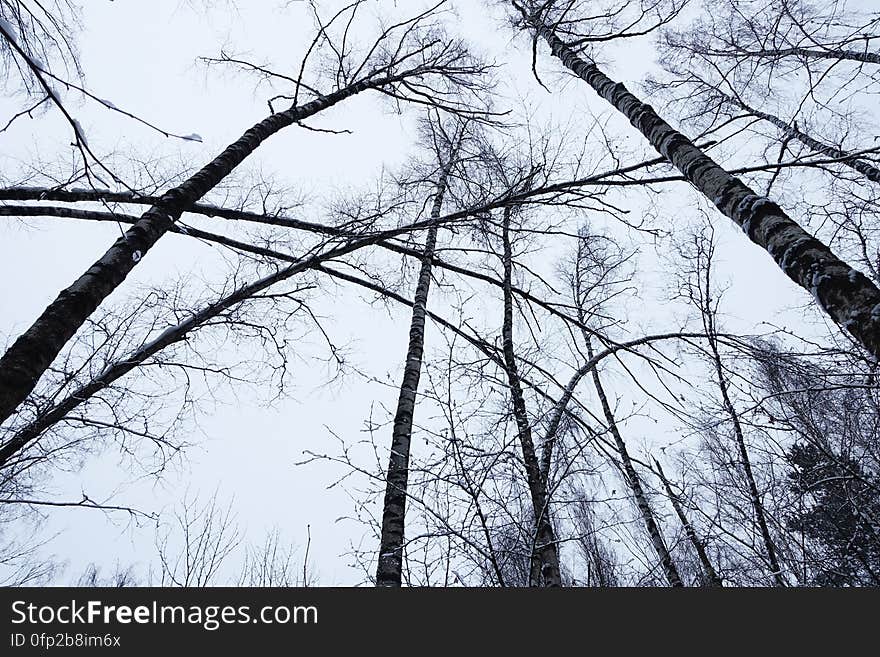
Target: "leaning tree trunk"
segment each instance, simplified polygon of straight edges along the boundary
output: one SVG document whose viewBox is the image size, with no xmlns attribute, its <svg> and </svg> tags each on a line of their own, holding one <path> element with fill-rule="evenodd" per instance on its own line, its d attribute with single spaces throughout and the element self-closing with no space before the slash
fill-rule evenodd
<svg viewBox="0 0 880 657">
<path fill-rule="evenodd" d="M 839 326 L 846 330 L 874 356 L 880 358 L 880 290 L 866 276 L 838 258 L 826 245 L 808 233 L 771 200 L 757 193 L 740 180 L 728 173 L 683 135 L 675 130 L 658 115 L 655 110 L 628 91 L 625 86 L 610 79 L 593 63 L 586 60 L 554 33 L 553 28 L 538 17 L 521 10 L 527 22 L 549 45 L 553 54 L 568 68 L 623 114 L 649 141 L 659 153 L 665 157 L 704 195 L 722 212 L 740 226 L 752 241 L 762 247 L 772 256 L 784 273 L 814 296 L 820 305 Z"/>
<path fill-rule="evenodd" d="M 503 303 L 502 350 L 511 398 L 514 418 L 517 428 L 535 520 L 535 542 L 532 554 L 532 566 L 530 572 L 530 585 L 561 586 L 561 578 L 557 546 L 550 514 L 547 482 L 544 478 L 534 444 L 516 361 L 513 339 L 513 308 L 512 277 L 513 261 L 509 230 L 511 215 L 510 207 L 506 207 L 503 212 L 502 240 L 503 244 Z"/>
<path fill-rule="evenodd" d="M 284 128 L 290 126 L 365 90 L 382 86 L 396 80 L 401 76 L 365 79 L 309 102 L 272 115 L 253 126 L 202 169 L 176 188 L 168 191 L 96 262 L 69 287 L 61 292 L 29 329 L 14 342 L 0 359 L 0 423 L 5 422 L 33 389 L 39 379 L 64 346 L 93 312 L 122 282 L 153 245 L 168 231 L 187 207 L 199 200 L 226 177 L 267 139 Z"/>
<path fill-rule="evenodd" d="M 686 515 L 678 497 L 674 492 L 658 461 L 654 459 L 655 466 L 672 505 L 684 528 L 689 540 L 694 548 L 703 567 L 708 585 L 715 587 L 723 587 L 723 581 L 713 566 L 703 543 Z"/>
<path fill-rule="evenodd" d="M 678 572 L 676 565 L 667 547 L 641 483 L 641 479 L 636 471 L 624 441 L 620 433 L 597 369 L 593 368 L 591 372 L 595 388 L 601 404 L 604 416 L 615 442 L 617 450 L 620 455 L 627 483 L 631 490 L 669 585 L 673 587 L 683 587 L 683 583 Z M 591 343 L 587 337 L 588 358 L 592 359 L 594 355 Z"/>
<path fill-rule="evenodd" d="M 413 420 L 423 356 L 426 309 L 430 286 L 434 253 L 438 228 L 435 223 L 427 232 L 413 304 L 407 353 L 394 421 L 385 492 L 382 525 L 376 579 L 376 587 L 400 587 L 402 582 L 402 573 L 406 501 Z M 440 216 L 443 200 L 448 184 L 448 179 L 453 157 L 450 153 L 450 161 L 445 164 L 440 176 L 431 211 L 431 218 L 435 219 Z"/>
<path fill-rule="evenodd" d="M 788 123 L 776 116 L 751 107 L 741 100 L 718 91 L 716 91 L 725 101 L 759 118 L 772 124 L 781 130 L 785 137 L 799 141 L 815 152 L 840 160 L 842 165 L 849 167 L 862 174 L 869 180 L 876 183 L 880 183 L 880 169 L 863 160 L 859 159 L 854 155 L 812 137 L 795 126 Z"/>
<path fill-rule="evenodd" d="M 441 221 L 430 220 L 418 222 L 409 226 L 374 232 L 363 237 L 349 240 L 326 251 L 303 258 L 299 258 L 263 249 L 262 255 L 281 259 L 290 262 L 289 266 L 243 287 L 239 288 L 231 294 L 203 308 L 178 324 L 163 331 L 158 337 L 144 345 L 124 359 L 108 366 L 103 372 L 90 382 L 72 392 L 67 398 L 41 413 L 30 423 L 18 429 L 11 438 L 0 444 L 0 468 L 5 467 L 11 458 L 17 454 L 46 430 L 83 402 L 163 349 L 187 338 L 191 331 L 231 308 L 273 285 L 309 270 L 326 271 L 321 264 L 336 259 L 370 245 L 387 244 L 388 240 L 414 230 L 440 225 Z M 469 212 L 463 211 L 440 219 L 464 218 Z M 236 242 L 236 247 L 256 248 Z M 407 249 L 403 249 L 399 252 L 420 253 Z M 347 278 L 335 272 L 336 277 Z M 223 239 L 228 244 L 235 241 Z M 189 231 L 194 236 L 199 232 Z"/>
<path fill-rule="evenodd" d="M 779 58 L 789 56 L 804 59 L 828 59 L 842 61 L 852 61 L 876 64 L 880 64 L 880 53 L 868 51 L 857 51 L 842 49 L 829 49 L 820 50 L 798 47 L 789 47 L 791 48 L 771 49 L 752 51 L 731 51 L 720 53 L 713 53 L 727 56 L 740 57 L 746 56 L 751 57 Z"/>
<path fill-rule="evenodd" d="M 769 563 L 772 569 L 773 579 L 776 586 L 783 587 L 787 585 L 778 560 L 775 546 L 770 534 L 763 503 L 756 482 L 738 413 L 731 400 L 718 346 L 713 317 L 711 312 L 705 312 L 708 341 L 717 377 L 717 382 L 722 399 L 723 406 L 732 423 L 735 439 L 748 489 L 750 499 Z"/>
<path fill-rule="evenodd" d="M 17 429 L 13 435 L 0 445 L 0 469 L 7 467 L 12 459 L 44 432 L 57 423 L 82 404 L 166 348 L 189 338 L 192 332 L 270 287 L 308 270 L 322 270 L 321 263 L 342 256 L 357 249 L 359 242 L 353 242 L 303 260 L 273 252 L 262 254 L 277 258 L 283 256 L 292 264 L 286 267 L 239 288 L 227 295 L 203 307 L 175 325 L 167 328 L 156 337 L 148 341 L 122 359 L 109 364 L 95 377 L 85 384 L 76 388 L 65 398 L 39 413 L 31 422 Z M 376 240 L 365 239 L 359 244 L 368 244 Z M 201 231 L 189 231 L 193 236 L 198 235 Z"/>
</svg>

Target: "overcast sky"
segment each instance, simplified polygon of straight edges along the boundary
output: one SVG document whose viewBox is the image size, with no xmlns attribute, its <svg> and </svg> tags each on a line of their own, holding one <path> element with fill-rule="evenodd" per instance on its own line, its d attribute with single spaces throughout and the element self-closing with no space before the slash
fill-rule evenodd
<svg viewBox="0 0 880 657">
<path fill-rule="evenodd" d="M 220 392 L 220 402 L 190 427 L 196 446 L 159 480 L 128 471 L 112 448 L 85 461 L 82 470 L 53 476 L 47 496 L 76 500 L 83 494 L 152 512 L 173 507 L 186 493 L 208 497 L 216 490 L 222 502 L 232 502 L 247 541 L 259 543 L 268 529 L 278 527 L 285 539 L 302 547 L 310 526 L 312 563 L 321 585 L 358 584 L 364 577 L 345 554 L 352 544 L 369 547 L 375 539 L 351 519 L 356 506 L 344 486 L 328 487 L 344 472 L 328 463 L 296 467 L 305 452 L 336 453 L 331 431 L 349 442 L 362 438 L 365 420 L 393 407 L 408 327 L 408 313 L 369 306 L 361 292 L 332 287 L 318 305 L 335 343 L 345 345 L 358 370 L 365 372 L 325 386 L 328 369 L 314 358 L 296 362 L 290 396 L 267 407 L 253 391 Z M 179 1 L 91 0 L 85 4 L 78 40 L 87 88 L 170 132 L 201 134 L 202 142 L 172 140 L 90 102 L 71 103 L 95 153 L 115 152 L 120 167 L 127 157 L 153 160 L 160 171 L 204 164 L 267 112 L 266 100 L 273 92 L 250 77 L 199 63 L 200 56 L 217 56 L 222 47 L 290 73 L 313 29 L 302 4 L 272 0 L 204 3 Z M 374 96 L 361 96 L 314 119 L 313 126 L 350 130 L 352 134 L 330 135 L 291 128 L 274 137 L 246 162 L 246 172 L 272 177 L 308 199 L 315 211 L 341 190 L 368 186 L 384 169 L 398 169 L 415 148 L 414 111 L 398 115 Z M 119 235 L 117 226 L 55 219 L 18 221 L 5 218 L 0 228 L 0 339 L 10 342 Z M 642 138 L 617 117 L 584 85 L 560 75 L 558 63 L 541 50 L 538 64 L 555 93 L 543 91 L 531 77 L 529 44 L 505 26 L 502 12 L 476 0 L 458 0 L 459 19 L 454 24 L 481 54 L 500 63 L 502 103 L 519 112 L 527 102 L 537 118 L 586 127 L 594 115 L 605 118 L 639 150 Z M 790 283 L 764 253 L 750 244 L 728 220 L 716 214 L 721 280 L 731 279 L 725 308 L 727 322 L 745 332 L 760 330 L 761 320 L 797 321 L 808 296 Z M 46 512 L 45 536 L 58 534 L 44 549 L 69 563 L 58 583 L 73 581 L 89 563 L 135 565 L 142 573 L 154 556 L 154 527 L 134 524 L 123 515 L 70 509 Z M 223 276 L 228 264 L 219 249 L 170 234 L 164 238 L 107 303 L 119 303 L 143 287 L 188 277 L 192 286 Z M 71 158 L 70 127 L 51 109 L 0 134 L 0 172 L 11 181 L 33 162 Z M 608 51 L 609 71 L 634 89 L 653 69 L 652 39 Z M 657 299 L 665 293 L 663 280 L 644 290 L 645 308 L 630 308 L 635 320 L 647 328 L 674 327 L 679 323 Z M 658 425 L 642 416 L 629 424 L 634 445 L 674 443 L 677 429 L 667 418 Z M 673 227 L 694 197 L 681 187 L 679 195 L 670 193 L 656 222 Z M 409 11 L 419 3 L 372 1 L 361 22 L 368 28 L 383 6 Z M 24 101 L 20 98 L 0 100 L 0 116 L 7 116 Z M 639 261 L 654 268 L 659 255 L 647 249 Z M 552 274 L 555 267 L 538 253 L 535 266 Z M 645 210 L 636 200 L 626 207 L 635 215 Z M 390 426 L 380 437 L 390 439 Z"/>
</svg>

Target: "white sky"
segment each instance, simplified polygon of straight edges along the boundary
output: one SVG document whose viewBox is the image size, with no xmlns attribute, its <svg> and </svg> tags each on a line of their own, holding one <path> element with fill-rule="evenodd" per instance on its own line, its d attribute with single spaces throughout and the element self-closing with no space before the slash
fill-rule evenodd
<svg viewBox="0 0 880 657">
<path fill-rule="evenodd" d="M 206 496 L 218 489 L 222 501 L 232 500 L 247 541 L 259 543 L 267 529 L 276 525 L 287 540 L 303 546 L 308 525 L 312 536 L 311 560 L 322 585 L 349 585 L 363 580 L 344 554 L 352 543 L 368 546 L 372 540 L 357 523 L 339 519 L 353 514 L 353 502 L 341 487 L 327 488 L 340 474 L 329 465 L 294 467 L 305 451 L 332 452 L 335 448 L 327 427 L 347 439 L 357 439 L 374 403 L 393 408 L 396 390 L 352 376 L 342 384 L 321 389 L 322 367 L 298 362 L 293 397 L 268 409 L 246 391 L 199 420 L 202 439 L 182 466 L 157 483 L 150 479 L 132 480 L 110 448 L 102 458 L 90 458 L 81 472 L 57 476 L 53 492 L 58 499 L 78 499 L 82 490 L 95 500 L 108 499 L 151 511 L 170 507 L 188 490 Z M 254 89 L 254 80 L 225 69 L 206 69 L 196 58 L 217 55 L 222 46 L 288 72 L 312 27 L 298 2 L 285 9 L 275 0 L 222 3 L 198 11 L 179 0 L 88 2 L 79 41 L 87 88 L 170 132 L 201 134 L 203 143 L 173 141 L 89 103 L 72 105 L 95 151 L 160 158 L 168 169 L 181 161 L 201 166 L 266 113 L 267 88 Z M 247 169 L 271 175 L 305 194 L 331 197 L 333 188 L 368 184 L 384 167 L 393 169 L 404 161 L 413 144 L 412 115 L 396 116 L 374 97 L 359 97 L 312 120 L 313 125 L 352 130 L 353 134 L 336 136 L 289 129 L 274 137 L 246 162 Z M 51 219 L 22 222 L 5 219 L 0 228 L 0 335 L 13 340 L 57 294 L 102 253 L 118 234 L 116 226 Z M 527 43 L 516 39 L 480 0 L 459 0 L 457 27 L 487 55 L 506 65 L 500 73 L 512 107 L 518 96 L 527 97 L 540 116 L 585 125 L 584 111 L 611 117 L 613 128 L 630 136 L 627 143 L 641 145 L 639 134 L 610 112 L 586 85 L 567 80 L 563 91 L 550 96 L 531 79 Z M 720 279 L 732 279 L 725 306 L 730 324 L 747 332 L 769 317 L 785 322 L 778 309 L 802 304 L 809 298 L 784 277 L 767 255 L 749 243 L 729 221 L 715 214 L 719 248 Z M 153 528 L 132 526 L 125 518 L 87 510 L 46 511 L 45 532 L 59 534 L 46 549 L 70 564 L 58 582 L 70 582 L 89 564 L 143 564 L 153 556 Z M 364 294 L 334 290 L 321 309 L 335 316 L 330 325 L 335 341 L 349 345 L 359 367 L 380 379 L 398 381 L 408 323 L 408 312 L 385 313 L 358 301 Z M 214 249 L 168 234 L 107 303 L 127 298 L 138 286 L 171 280 L 195 271 L 209 278 L 224 270 Z M 8 177 L 37 153 L 47 162 L 69 153 L 70 128 L 52 110 L 0 134 L 0 170 Z M 651 70 L 652 46 L 647 40 L 618 50 L 610 73 L 631 86 Z M 654 300 L 664 286 L 657 280 L 655 290 L 645 288 L 646 309 L 630 308 L 635 318 L 650 316 L 651 329 L 677 325 Z M 658 223 L 673 227 L 693 197 L 678 187 L 682 196 L 667 195 Z M 557 63 L 542 49 L 539 65 L 549 83 L 562 81 Z M 643 430 L 654 423 L 635 419 L 629 430 L 634 447 L 643 444 Z M 675 427 L 667 422 L 650 438 L 663 444 L 675 438 Z M 0 101 L 1 117 L 20 99 Z M 375 5 L 414 6 L 418 3 L 370 2 Z"/>
</svg>

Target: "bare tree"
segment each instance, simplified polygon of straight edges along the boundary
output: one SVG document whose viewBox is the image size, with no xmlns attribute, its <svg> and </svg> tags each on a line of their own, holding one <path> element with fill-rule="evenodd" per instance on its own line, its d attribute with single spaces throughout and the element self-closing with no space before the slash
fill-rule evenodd
<svg viewBox="0 0 880 657">
<path fill-rule="evenodd" d="M 241 542 L 241 534 L 230 504 L 224 507 L 220 505 L 216 491 L 206 502 L 201 502 L 198 498 L 184 499 L 180 510 L 175 512 L 171 524 L 157 530 L 156 547 L 160 564 L 158 579 L 160 586 L 203 587 L 215 584 L 222 573 L 222 567 Z"/>
<path fill-rule="evenodd" d="M 422 363 L 425 335 L 425 316 L 432 274 L 432 265 L 439 227 L 435 224 L 428 229 L 423 249 L 417 285 L 413 299 L 413 309 L 409 335 L 409 341 L 394 424 L 389 460 L 376 579 L 376 586 L 400 586 L 403 559 L 404 525 L 406 502 L 406 490 L 412 427 Z M 465 127 L 453 125 L 449 133 L 441 123 L 430 123 L 430 127 L 438 160 L 439 172 L 430 217 L 435 220 L 440 217 L 444 198 Z"/>
<path fill-rule="evenodd" d="M 510 232 L 512 210 L 505 207 L 502 217 L 502 255 L 503 279 L 505 283 L 502 334 L 504 365 L 510 391 L 511 402 L 529 488 L 536 527 L 530 579 L 532 585 L 543 583 L 548 586 L 560 586 L 561 580 L 558 553 L 551 515 L 550 498 L 546 480 L 543 475 L 532 435 L 531 425 L 526 409 L 513 339 L 513 299 L 511 290 L 513 271 L 513 257 Z"/>
<path fill-rule="evenodd" d="M 290 587 L 297 586 L 306 587 L 316 585 L 316 576 L 309 563 L 309 553 L 311 546 L 311 533 L 307 530 L 308 537 L 304 553 L 300 559 L 294 546 L 285 543 L 280 532 L 277 528 L 267 533 L 263 543 L 255 546 L 247 546 L 241 571 L 238 581 L 238 586 L 259 587 Z"/>
<path fill-rule="evenodd" d="M 655 458 L 654 463 L 658 474 L 663 484 L 669 499 L 686 532 L 688 538 L 697 554 L 704 571 L 705 577 L 709 586 L 719 587 L 723 585 L 723 581 L 713 565 L 703 540 L 698 536 L 682 505 L 678 495 L 674 491 L 671 484 L 665 475 L 659 462 Z"/>
<path fill-rule="evenodd" d="M 777 554 L 777 549 L 771 536 L 765 511 L 747 447 L 740 415 L 730 396 L 730 386 L 717 339 L 718 331 L 716 319 L 721 296 L 714 290 L 712 282 L 712 264 L 714 256 L 713 234 L 698 233 L 694 237 L 688 257 L 693 267 L 693 276 L 685 282 L 683 292 L 700 311 L 707 338 L 707 344 L 724 412 L 731 425 L 739 457 L 739 465 L 742 469 L 755 519 L 758 526 L 773 580 L 776 586 L 787 586 Z"/>
<path fill-rule="evenodd" d="M 572 17 L 575 3 L 553 2 L 522 4 L 513 2 L 522 17 L 522 25 L 547 42 L 554 56 L 624 115 L 697 189 L 728 217 L 741 226 L 751 240 L 766 250 L 790 278 L 813 295 L 820 305 L 839 326 L 849 332 L 874 356 L 880 356 L 879 327 L 880 315 L 874 311 L 880 303 L 880 290 L 869 279 L 834 255 L 827 246 L 805 231 L 774 202 L 756 192 L 727 172 L 622 85 L 611 80 L 589 58 L 585 58 L 578 49 L 591 41 L 590 36 L 576 38 L 580 21 Z M 575 37 L 571 43 L 565 41 L 566 30 Z"/>
<path fill-rule="evenodd" d="M 845 0 L 785 0 L 767 8 L 756 0 L 492 0 L 530 39 L 535 84 L 554 88 L 538 58 L 543 41 L 577 85 L 585 80 L 612 108 L 595 116 L 548 95 L 534 104 L 513 102 L 504 68 L 469 55 L 450 1 L 416 9 L 379 2 L 378 33 L 366 34 L 366 1 L 340 3 L 325 17 L 322 3 L 291 3 L 315 23 L 295 67 L 281 68 L 226 49 L 201 63 L 244 74 L 270 90 L 268 115 L 204 167 L 134 152 L 100 155 L 90 149 L 69 100 L 98 105 L 185 140 L 101 99 L 76 68 L 77 3 L 0 0 L 0 54 L 8 64 L 7 85 L 28 104 L 12 121 L 49 109 L 73 137 L 69 155 L 23 162 L 0 179 L 0 221 L 6 229 L 119 227 L 123 236 L 0 358 L 0 581 L 15 585 L 58 582 L 64 568 L 51 542 L 56 514 L 101 514 L 140 533 L 155 528 L 155 553 L 144 563 L 78 563 L 70 579 L 88 587 L 154 583 L 171 586 L 310 586 L 318 583 L 314 561 L 331 556 L 312 547 L 312 523 L 294 545 L 282 521 L 248 541 L 224 489 L 159 509 L 129 507 L 119 491 L 92 498 L 102 481 L 88 466 L 112 456 L 120 476 L 167 482 L 197 440 L 202 419 L 241 395 L 278 408 L 311 385 L 364 386 L 361 432 L 346 418 L 323 418 L 328 446 L 310 442 L 294 476 L 326 476 L 352 498 L 346 559 L 364 583 L 380 586 L 864 586 L 880 582 L 878 335 L 880 309 L 879 151 L 872 136 L 877 16 Z M 414 109 L 395 124 L 414 152 L 377 152 L 369 181 L 324 182 L 313 193 L 251 165 L 255 148 L 287 126 L 338 135 L 349 132 L 309 121 L 356 107 L 375 96 L 394 114 Z M 809 324 L 791 314 L 721 313 L 722 284 L 712 236 L 694 232 L 708 201 L 774 257 L 781 270 L 812 294 L 835 322 Z M 635 41 L 654 47 L 659 67 L 646 61 L 644 93 L 665 106 L 659 113 L 606 75 L 601 61 Z M 204 277 L 186 262 L 145 282 L 121 286 L 127 275 L 166 232 L 170 243 L 218 266 Z M 392 321 L 409 330 L 397 364 L 386 340 L 348 315 Z M 503 62 L 511 45 L 486 40 L 477 46 Z M 734 283 L 749 279 L 749 260 L 732 262 Z M 64 497 L 54 492 L 73 479 L 83 494 Z M 624 117 L 647 139 L 632 142 Z M 258 452 L 272 468 L 287 460 Z"/>
<path fill-rule="evenodd" d="M 5 421 L 25 398 L 64 346 L 103 300 L 120 284 L 154 244 L 169 230 L 188 206 L 200 199 L 226 177 L 269 137 L 363 91 L 376 90 L 400 99 L 411 97 L 417 102 L 428 102 L 454 111 L 469 112 L 465 103 L 444 94 L 442 83 L 457 88 L 470 86 L 475 90 L 473 79 L 484 71 L 483 66 L 471 59 L 461 45 L 449 40 L 435 37 L 437 27 L 429 24 L 434 11 L 429 11 L 384 30 L 359 61 L 348 56 L 339 60 L 335 90 L 320 93 L 302 80 L 310 55 L 334 22 L 355 11 L 361 3 L 357 1 L 325 23 L 305 56 L 294 84 L 291 107 L 273 114 L 251 128 L 196 174 L 163 195 L 103 256 L 53 302 L 33 325 L 0 357 L 0 422 Z M 301 104 L 300 95 L 312 95 L 312 100 Z"/>
</svg>

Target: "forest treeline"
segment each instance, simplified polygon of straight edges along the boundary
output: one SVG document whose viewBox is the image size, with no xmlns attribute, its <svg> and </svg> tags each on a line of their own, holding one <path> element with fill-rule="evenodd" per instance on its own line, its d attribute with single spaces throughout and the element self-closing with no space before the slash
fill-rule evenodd
<svg viewBox="0 0 880 657">
<path fill-rule="evenodd" d="M 282 15 L 313 25 L 293 67 L 227 51 L 203 58 L 208 70 L 232 70 L 271 88 L 266 115 L 219 151 L 172 172 L 133 153 L 105 153 L 92 145 L 76 114 L 85 103 L 174 140 L 201 143 L 199 134 L 175 134 L 92 88 L 80 55 L 83 7 L 73 0 L 0 0 L 0 43 L 6 96 L 19 108 L 1 118 L 0 142 L 46 116 L 62 117 L 73 157 L 0 171 L 0 214 L 4 221 L 109 222 L 120 234 L 35 317 L 8 317 L 0 377 L 0 582 L 20 586 L 72 579 L 47 552 L 38 527 L 47 513 L 102 512 L 154 527 L 155 559 L 144 576 L 127 564 L 94 564 L 73 579 L 85 585 L 310 585 L 320 581 L 309 561 L 312 537 L 295 528 L 297 548 L 277 530 L 254 540 L 217 496 L 187 495 L 173 511 L 148 514 L 117 500 L 58 499 L 52 482 L 113 451 L 133 476 L 163 477 L 169 463 L 187 456 L 194 422 L 216 388 L 256 387 L 275 400 L 294 393 L 299 372 L 316 358 L 341 373 L 358 369 L 332 335 L 351 315 L 327 301 L 349 291 L 360 299 L 359 317 L 390 312 L 408 327 L 405 343 L 377 345 L 394 353 L 393 407 L 366 421 L 367 437 L 329 434 L 327 451 L 307 453 L 290 478 L 323 462 L 349 480 L 362 535 L 350 555 L 365 583 L 381 586 L 880 586 L 880 230 L 880 149 L 876 95 L 880 89 L 880 10 L 858 0 L 478 0 L 498 31 L 485 39 L 509 45 L 510 61 L 493 58 L 461 28 L 457 2 L 288 2 Z M 345 139 L 345 110 L 366 98 L 412 122 L 412 157 L 365 188 L 327 189 L 323 202 L 309 204 L 248 168 L 263 143 L 310 130 L 321 139 Z M 126 281 L 162 239 L 212 245 L 224 254 L 227 272 L 198 291 L 188 281 L 145 288 Z M 749 327 L 734 319 L 751 311 L 728 302 L 731 287 L 763 309 L 775 303 L 753 271 L 770 263 L 788 288 L 784 315 L 771 312 Z M 511 80 L 524 80 L 573 114 L 543 121 L 511 92 Z M 8 283 L 27 286 L 27 273 L 3 271 Z M 652 54 L 654 62 L 626 58 L 629 51 Z"/>
</svg>

